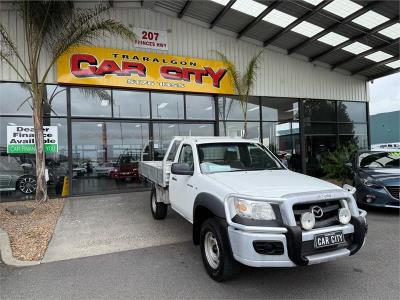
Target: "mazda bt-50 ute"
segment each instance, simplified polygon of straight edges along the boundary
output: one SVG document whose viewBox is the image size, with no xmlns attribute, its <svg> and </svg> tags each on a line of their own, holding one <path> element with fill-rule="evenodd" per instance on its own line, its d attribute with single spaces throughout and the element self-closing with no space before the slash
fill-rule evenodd
<svg viewBox="0 0 400 300">
<path fill-rule="evenodd" d="M 152 214 L 155 219 L 165 219 L 169 206 L 193 224 L 193 242 L 200 245 L 203 261 L 208 274 L 215 280 L 221 281 L 236 273 L 240 264 L 256 267 L 286 267 L 303 266 L 325 262 L 355 254 L 363 245 L 367 230 L 366 215 L 365 211 L 359 210 L 353 197 L 354 190 L 349 186 L 345 189 L 324 181 L 288 170 L 271 152 L 260 143 L 250 140 L 220 137 L 175 137 L 171 142 L 163 161 L 144 161 L 139 164 L 140 175 L 153 183 L 150 202 Z"/>
</svg>

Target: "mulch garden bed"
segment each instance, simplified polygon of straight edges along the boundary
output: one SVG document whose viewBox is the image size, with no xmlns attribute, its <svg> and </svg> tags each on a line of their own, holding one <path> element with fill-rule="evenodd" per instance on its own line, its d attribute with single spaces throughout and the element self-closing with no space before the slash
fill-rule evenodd
<svg viewBox="0 0 400 300">
<path fill-rule="evenodd" d="M 52 199 L 45 203 L 39 203 L 35 201 L 24 201 L 0 203 L 0 227 L 6 231 L 10 239 L 12 253 L 15 258 L 25 261 L 37 261 L 42 259 L 53 234 L 56 225 L 64 205 L 64 199 Z M 25 214 L 12 214 L 5 209 L 13 207 L 33 208 L 32 212 Z"/>
</svg>

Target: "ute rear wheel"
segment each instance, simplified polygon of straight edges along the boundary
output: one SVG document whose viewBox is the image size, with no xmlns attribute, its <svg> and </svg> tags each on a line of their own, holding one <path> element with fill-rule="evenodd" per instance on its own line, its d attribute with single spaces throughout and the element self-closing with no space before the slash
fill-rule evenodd
<svg viewBox="0 0 400 300">
<path fill-rule="evenodd" d="M 165 218 L 167 214 L 168 207 L 165 203 L 159 202 L 157 202 L 157 197 L 156 190 L 154 187 L 151 192 L 150 201 L 151 210 L 153 218 L 157 220 L 165 219 Z"/>
<path fill-rule="evenodd" d="M 240 265 L 232 256 L 228 239 L 225 226 L 218 220 L 214 218 L 209 218 L 202 225 L 200 235 L 200 245 L 203 262 L 206 270 L 209 276 L 216 281 L 220 282 L 230 278 L 238 273 L 240 269 Z"/>
</svg>

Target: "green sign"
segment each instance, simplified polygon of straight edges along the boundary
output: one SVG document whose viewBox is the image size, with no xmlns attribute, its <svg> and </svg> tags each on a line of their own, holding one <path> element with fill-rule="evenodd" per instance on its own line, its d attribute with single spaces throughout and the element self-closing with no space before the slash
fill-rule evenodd
<svg viewBox="0 0 400 300">
<path fill-rule="evenodd" d="M 18 145 L 12 144 L 14 145 L 7 145 L 7 153 L 14 154 L 35 154 L 35 152 L 36 148 L 34 144 L 30 144 Z M 57 153 L 58 151 L 58 145 L 54 144 L 46 144 L 45 143 L 44 148 L 45 153 Z"/>
<path fill-rule="evenodd" d="M 7 153 L 14 154 L 35 154 L 36 150 L 34 129 L 33 126 L 22 126 L 14 125 L 12 126 L 7 126 Z M 44 144 L 44 153 L 58 153 L 58 126 L 43 126 Z"/>
</svg>

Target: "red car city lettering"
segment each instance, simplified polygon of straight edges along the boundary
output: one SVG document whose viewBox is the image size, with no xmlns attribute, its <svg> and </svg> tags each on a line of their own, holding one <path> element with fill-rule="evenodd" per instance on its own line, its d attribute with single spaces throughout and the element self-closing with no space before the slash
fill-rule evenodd
<svg viewBox="0 0 400 300">
<path fill-rule="evenodd" d="M 203 76 L 210 76 L 213 82 L 213 86 L 218 88 L 220 87 L 220 83 L 228 70 L 221 68 L 216 72 L 210 67 L 205 67 L 202 69 L 187 68 L 183 67 L 184 68 L 173 66 L 161 66 L 160 69 L 160 73 L 163 77 L 167 79 L 178 80 L 191 81 L 191 75 L 194 75 L 195 81 L 196 83 L 201 84 L 203 83 Z"/>
<path fill-rule="evenodd" d="M 114 60 L 106 59 L 99 64 L 95 56 L 88 54 L 74 54 L 71 56 L 70 63 L 71 73 L 78 78 L 93 77 L 100 77 L 110 74 L 120 76 L 128 76 L 135 74 L 141 77 L 146 77 L 147 73 L 146 67 L 143 63 L 128 61 L 122 61 L 120 67 Z M 160 74 L 163 78 L 171 80 L 180 80 L 190 82 L 194 77 L 194 81 L 198 84 L 203 84 L 204 77 L 211 77 L 213 86 L 219 88 L 222 80 L 227 72 L 226 68 L 221 68 L 215 71 L 210 67 L 196 68 L 172 66 L 170 65 L 165 65 L 160 67 Z"/>
<path fill-rule="evenodd" d="M 127 61 L 122 61 L 120 68 L 114 60 L 103 60 L 97 68 L 97 60 L 94 56 L 87 54 L 75 54 L 71 56 L 70 64 L 71 68 L 71 73 L 75 76 L 80 78 L 85 77 L 90 77 L 103 76 L 109 74 L 113 74 L 119 76 L 129 76 L 132 74 L 136 74 L 141 77 L 146 77 L 146 68 L 144 64 Z M 85 68 L 82 68 L 81 65 L 83 63 L 87 63 L 89 65 Z"/>
</svg>

